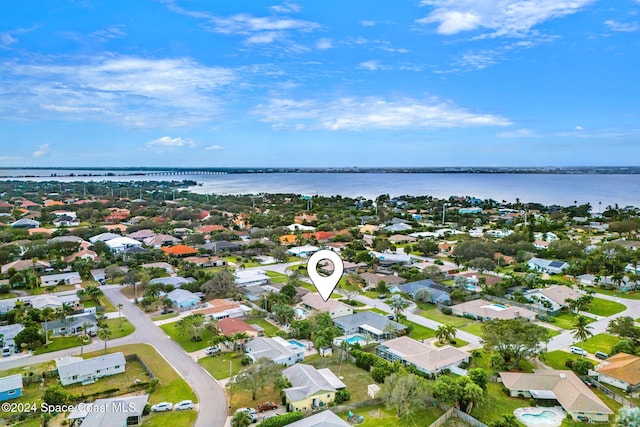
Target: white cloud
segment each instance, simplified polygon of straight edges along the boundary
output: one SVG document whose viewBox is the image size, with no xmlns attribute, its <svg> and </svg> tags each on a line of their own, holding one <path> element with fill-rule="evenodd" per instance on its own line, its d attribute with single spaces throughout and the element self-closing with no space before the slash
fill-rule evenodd
<svg viewBox="0 0 640 427">
<path fill-rule="evenodd" d="M 286 2 L 282 4 L 270 7 L 271 10 L 278 13 L 296 13 L 301 11 L 302 10 L 301 6 L 295 3 L 290 2 Z"/>
<path fill-rule="evenodd" d="M 525 129 L 523 127 L 522 129 L 518 129 L 510 131 L 506 131 L 498 133 L 497 136 L 503 138 L 517 138 L 530 137 L 534 137 L 538 136 L 535 132 L 529 129 Z"/>
<path fill-rule="evenodd" d="M 149 148 L 159 152 L 163 152 L 168 150 L 172 150 L 183 147 L 194 147 L 195 145 L 191 139 L 178 137 L 163 136 L 163 137 L 147 142 L 146 145 Z"/>
<path fill-rule="evenodd" d="M 18 42 L 18 39 L 14 37 L 9 33 L 3 33 L 1 34 L 0 35 L 0 48 L 8 48 L 14 44 Z"/>
<path fill-rule="evenodd" d="M 254 113 L 263 116 L 262 121 L 270 123 L 277 129 L 351 131 L 372 130 L 448 128 L 486 126 L 508 126 L 512 123 L 507 119 L 498 115 L 473 113 L 450 102 L 441 101 L 435 98 L 420 100 L 405 98 L 391 101 L 378 98 L 341 98 L 331 102 L 313 99 L 299 101 L 288 99 L 272 99 L 268 105 L 262 105 L 255 109 Z"/>
<path fill-rule="evenodd" d="M 362 26 L 368 27 L 375 26 L 377 24 L 376 21 L 368 20 L 364 20 L 360 22 Z"/>
<path fill-rule="evenodd" d="M 575 127 L 575 130 L 580 131 L 584 130 L 584 129 L 583 127 L 578 125 L 578 126 Z"/>
<path fill-rule="evenodd" d="M 208 12 L 190 11 L 177 6 L 173 0 L 166 0 L 165 3 L 171 11 L 183 15 L 207 21 L 207 30 L 222 34 L 244 36 L 249 43 L 266 43 L 288 39 L 293 32 L 300 33 L 311 32 L 321 27 L 317 23 L 304 20 L 274 16 L 264 17 L 258 17 L 248 14 L 236 14 L 228 16 L 219 16 Z M 296 12 L 300 10 L 298 5 L 293 3 L 284 3 L 283 5 L 271 7 L 272 10 L 281 13 Z"/>
<path fill-rule="evenodd" d="M 494 37 L 502 36 L 517 37 L 528 35 L 534 27 L 548 20 L 576 13 L 584 7 L 596 0 L 452 0 L 423 0 L 421 4 L 432 8 L 431 12 L 425 17 L 416 21 L 421 24 L 436 24 L 438 33 L 448 35 L 455 34 L 466 31 L 479 30 L 487 31 L 487 36 Z"/>
<path fill-rule="evenodd" d="M 322 50 L 330 49 L 334 46 L 333 45 L 331 40 L 326 38 L 321 38 L 323 39 L 319 39 L 316 44 L 316 48 Z"/>
<path fill-rule="evenodd" d="M 203 66 L 188 58 L 168 59 L 151 59 L 132 57 L 110 57 L 66 59 L 62 65 L 51 58 L 38 62 L 0 62 L 0 72 L 6 85 L 12 87 L 13 95 L 0 112 L 0 117 L 10 120 L 51 118 L 79 121 L 96 121 L 113 123 L 127 127 L 176 127 L 208 122 L 216 118 L 221 110 L 217 94 L 236 78 L 229 69 Z"/>
<path fill-rule="evenodd" d="M 364 61 L 359 64 L 359 68 L 363 68 L 368 70 L 373 71 L 377 70 L 379 67 L 379 61 L 375 60 L 370 60 L 368 61 Z"/>
<path fill-rule="evenodd" d="M 46 144 L 41 144 L 37 150 L 33 152 L 32 156 L 35 158 L 39 158 L 48 155 L 50 151 L 50 147 L 48 143 Z"/>
<path fill-rule="evenodd" d="M 205 150 L 220 150 L 224 148 L 223 146 L 219 145 L 213 145 L 205 147 Z"/>
<path fill-rule="evenodd" d="M 126 36 L 126 33 L 122 29 L 122 25 L 115 25 L 107 28 L 95 31 L 89 34 L 89 36 L 97 40 L 102 42 Z"/>
<path fill-rule="evenodd" d="M 613 20 L 608 20 L 603 23 L 609 28 L 610 31 L 619 32 L 633 32 L 637 31 L 640 27 L 637 22 L 626 23 L 620 22 Z"/>
</svg>

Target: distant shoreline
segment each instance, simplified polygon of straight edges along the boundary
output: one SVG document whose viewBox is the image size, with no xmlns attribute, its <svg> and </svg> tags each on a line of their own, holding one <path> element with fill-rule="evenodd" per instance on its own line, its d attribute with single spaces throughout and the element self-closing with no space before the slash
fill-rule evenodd
<svg viewBox="0 0 640 427">
<path fill-rule="evenodd" d="M 202 175 L 233 174 L 288 174 L 315 173 L 330 174 L 334 173 L 371 174 L 384 174 L 388 173 L 399 174 L 543 174 L 582 175 L 586 174 L 619 175 L 631 175 L 640 174 L 640 166 L 627 167 L 619 166 L 598 166 L 588 167 L 421 167 L 388 167 L 384 168 L 368 167 L 328 168 L 265 168 L 229 167 L 203 167 L 199 168 L 191 167 L 117 167 L 0 167 L 0 171 L 16 171 L 17 173 L 0 176 L 0 179 L 24 178 L 89 177 L 139 176 L 156 175 Z M 47 171 L 47 173 L 37 173 L 37 171 Z M 31 171 L 35 173 L 24 173 Z"/>
</svg>

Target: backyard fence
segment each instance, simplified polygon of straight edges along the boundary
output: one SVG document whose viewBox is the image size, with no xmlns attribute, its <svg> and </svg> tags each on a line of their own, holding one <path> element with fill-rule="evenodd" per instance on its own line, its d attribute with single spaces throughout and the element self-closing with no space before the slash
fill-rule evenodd
<svg viewBox="0 0 640 427">
<path fill-rule="evenodd" d="M 582 378 L 588 381 L 596 388 L 602 392 L 608 397 L 621 404 L 625 407 L 636 407 L 636 405 L 632 402 L 619 395 L 607 387 L 603 384 L 590 377 L 584 377 Z"/>
<path fill-rule="evenodd" d="M 458 418 L 462 420 L 473 427 L 488 427 L 487 425 L 479 421 L 473 417 L 455 408 L 450 408 L 439 418 L 428 427 L 439 427 L 445 424 L 449 419 L 454 418 Z"/>
<path fill-rule="evenodd" d="M 363 401 L 356 402 L 343 405 L 339 405 L 331 408 L 333 412 L 337 413 L 356 410 L 359 408 L 371 406 L 378 405 L 382 404 L 382 399 L 378 398 L 374 398 L 376 399 L 371 399 Z"/>
<path fill-rule="evenodd" d="M 142 360 L 137 354 L 130 354 L 125 356 L 125 360 L 128 362 L 135 361 L 139 362 L 145 371 L 149 376 L 152 379 L 156 378 L 154 374 Z"/>
</svg>

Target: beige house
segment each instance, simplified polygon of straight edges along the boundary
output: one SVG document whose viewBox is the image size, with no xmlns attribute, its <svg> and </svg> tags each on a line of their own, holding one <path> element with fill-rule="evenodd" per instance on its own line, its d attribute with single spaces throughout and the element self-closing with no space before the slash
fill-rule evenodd
<svg viewBox="0 0 640 427">
<path fill-rule="evenodd" d="M 283 390 L 286 397 L 288 408 L 293 411 L 306 411 L 318 408 L 326 407 L 335 400 L 335 394 L 336 390 L 344 389 L 346 386 L 329 368 L 319 369 L 307 364 L 297 364 L 284 370 L 283 375 L 288 379 L 292 386 Z"/>
<path fill-rule="evenodd" d="M 512 372 L 500 372 L 500 378 L 505 387 L 509 390 L 512 397 L 532 398 L 549 403 L 558 402 L 566 412 L 570 414 L 574 420 L 593 422 L 607 422 L 613 411 L 603 403 L 574 372 L 566 370 L 548 370 L 540 369 L 531 374 Z"/>
<path fill-rule="evenodd" d="M 353 314 L 353 307 L 333 299 L 329 299 L 325 302 L 319 294 L 314 292 L 312 293 L 308 293 L 302 297 L 302 301 L 301 304 L 303 308 L 316 311 L 329 313 L 329 314 L 332 319 Z"/>
<path fill-rule="evenodd" d="M 505 320 L 506 319 L 523 318 L 530 321 L 535 319 L 536 313 L 528 309 L 516 306 L 510 306 L 489 302 L 485 300 L 479 299 L 451 306 L 452 314 L 459 316 L 474 318 L 483 321 L 487 321 L 497 319 Z"/>
<path fill-rule="evenodd" d="M 640 357 L 624 353 L 617 353 L 601 363 L 592 371 L 588 374 L 596 376 L 598 381 L 608 384 L 630 393 L 640 391 Z"/>
<path fill-rule="evenodd" d="M 406 336 L 402 336 L 394 339 L 383 342 L 376 347 L 376 351 L 377 355 L 389 361 L 393 362 L 398 361 L 405 366 L 414 366 L 420 371 L 425 373 L 432 374 L 443 370 L 448 369 L 455 373 L 463 375 L 467 373 L 457 367 L 463 362 L 468 362 L 470 358 L 470 353 L 448 345 L 439 348 L 428 344 L 422 343 Z"/>
<path fill-rule="evenodd" d="M 545 288 L 538 288 L 526 293 L 525 297 L 531 301 L 535 302 L 537 306 L 553 313 L 558 311 L 566 305 L 568 299 L 576 300 L 580 297 L 579 293 L 570 287 L 563 285 L 555 285 Z"/>
</svg>

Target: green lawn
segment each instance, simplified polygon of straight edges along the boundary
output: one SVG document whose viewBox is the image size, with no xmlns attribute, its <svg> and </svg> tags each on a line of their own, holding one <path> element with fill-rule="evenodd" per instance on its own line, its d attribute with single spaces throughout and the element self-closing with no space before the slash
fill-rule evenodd
<svg viewBox="0 0 640 427">
<path fill-rule="evenodd" d="M 123 337 L 131 334 L 135 331 L 135 327 L 125 318 L 120 319 L 117 318 L 113 319 L 108 319 L 102 322 L 102 323 L 107 325 L 111 331 L 110 339 L 115 339 Z"/>
<path fill-rule="evenodd" d="M 431 407 L 427 409 L 423 408 L 417 409 L 407 417 L 403 417 L 399 418 L 393 410 L 386 409 L 384 405 L 373 406 L 360 408 L 352 411 L 356 415 L 364 417 L 364 421 L 357 426 L 372 427 L 407 427 L 428 426 L 439 418 L 445 412 L 436 407 Z M 342 419 L 347 420 L 348 413 L 337 413 Z"/>
<path fill-rule="evenodd" d="M 175 313 L 170 313 L 162 315 L 155 316 L 151 317 L 152 322 L 153 321 L 156 321 L 163 320 L 175 317 L 176 317 L 180 314 L 173 312 Z"/>
<path fill-rule="evenodd" d="M 177 322 L 165 324 L 160 326 L 172 339 L 184 348 L 187 352 L 191 352 L 203 349 L 209 346 L 213 335 L 210 331 L 203 329 L 201 333 L 202 341 L 191 341 L 191 337 L 181 333 L 177 327 Z"/>
<path fill-rule="evenodd" d="M 482 326 L 483 326 L 482 322 L 474 322 L 459 328 L 459 329 L 477 336 L 481 337 L 483 332 L 482 330 Z"/>
<path fill-rule="evenodd" d="M 288 277 L 284 274 L 272 271 L 266 271 L 265 274 L 269 277 L 271 282 L 276 283 L 286 283 L 288 279 Z"/>
<path fill-rule="evenodd" d="M 237 355 L 232 352 L 226 352 L 216 356 L 207 356 L 199 359 L 198 362 L 201 366 L 215 378 L 219 380 L 230 377 L 235 375 L 243 368 L 240 362 L 241 362 L 242 356 L 232 357 Z"/>
<path fill-rule="evenodd" d="M 604 333 L 602 333 L 591 337 L 582 343 L 576 343 L 575 345 L 579 347 L 584 346 L 584 349 L 590 353 L 593 354 L 598 351 L 610 354 L 612 346 L 616 344 L 620 339 L 617 337 Z"/>
<path fill-rule="evenodd" d="M 438 322 L 447 325 L 451 325 L 459 328 L 477 321 L 463 317 L 455 316 L 451 315 L 447 315 L 438 310 L 435 305 L 431 304 L 420 304 L 419 306 L 422 310 L 419 314 L 424 317 Z"/>
<path fill-rule="evenodd" d="M 406 326 L 412 326 L 411 331 L 407 336 L 416 340 L 420 340 L 430 338 L 435 336 L 435 332 L 434 330 L 418 324 L 410 321 L 405 321 Z"/>
<path fill-rule="evenodd" d="M 553 369 L 564 370 L 568 369 L 564 363 L 569 359 L 575 359 L 580 357 L 564 351 L 556 350 L 558 351 L 547 352 L 544 356 L 544 362 Z"/>
<path fill-rule="evenodd" d="M 619 291 L 610 289 L 602 289 L 594 287 L 593 289 L 597 293 L 607 295 L 614 296 L 622 298 L 636 300 L 640 300 L 640 292 L 636 291 L 633 291 L 625 293 L 620 293 Z"/>
<path fill-rule="evenodd" d="M 562 313 L 551 317 L 555 321 L 549 322 L 558 327 L 563 329 L 570 330 L 573 326 L 575 319 L 576 315 L 573 313 Z M 589 323 L 595 321 L 593 318 L 587 317 Z"/>
<path fill-rule="evenodd" d="M 105 307 L 105 312 L 116 312 L 117 310 L 110 300 L 105 296 L 103 296 L 99 298 L 100 304 L 101 305 Z"/>
<path fill-rule="evenodd" d="M 365 311 L 369 311 L 383 315 L 390 314 L 380 309 L 374 307 L 367 310 Z"/>
<path fill-rule="evenodd" d="M 80 336 L 70 336 L 68 337 L 62 337 L 50 338 L 48 345 L 44 345 L 34 351 L 33 354 L 37 355 L 51 352 L 80 346 Z"/>
<path fill-rule="evenodd" d="M 369 399 L 367 392 L 367 385 L 373 383 L 370 373 L 364 370 L 359 368 L 353 363 L 346 360 L 340 361 L 340 350 L 331 356 L 324 358 L 320 357 L 316 357 L 305 360 L 305 363 L 309 363 L 319 369 L 325 368 L 329 368 L 336 376 L 341 377 L 351 395 L 350 403 Z"/>
<path fill-rule="evenodd" d="M 468 344 L 468 342 L 459 338 L 455 338 L 455 344 L 451 344 L 454 347 L 459 348 L 464 346 Z M 445 343 L 441 345 L 437 340 L 433 342 L 436 347 L 440 347 L 446 345 L 450 344 L 448 343 Z"/>
<path fill-rule="evenodd" d="M 595 297 L 588 312 L 599 316 L 603 316 L 607 317 L 625 310 L 626 306 L 620 303 Z"/>
<path fill-rule="evenodd" d="M 6 293 L 0 294 L 0 300 L 3 299 L 7 299 L 14 298 L 18 297 L 18 295 L 12 292 L 10 292 Z"/>
<path fill-rule="evenodd" d="M 271 337 L 276 336 L 276 335 L 280 330 L 279 328 L 266 320 L 264 319 L 258 318 L 256 319 L 251 319 L 247 320 L 248 325 L 249 324 L 258 325 L 264 328 L 266 336 Z"/>
<path fill-rule="evenodd" d="M 490 424 L 495 421 L 502 418 L 503 415 L 512 415 L 514 410 L 521 407 L 529 406 L 528 399 L 513 398 L 506 395 L 502 390 L 501 384 L 494 382 L 488 382 L 487 394 L 483 403 L 474 407 L 471 413 L 471 415 L 486 424 Z"/>
</svg>

